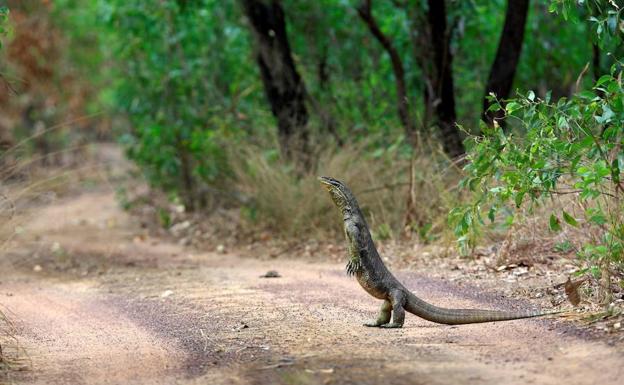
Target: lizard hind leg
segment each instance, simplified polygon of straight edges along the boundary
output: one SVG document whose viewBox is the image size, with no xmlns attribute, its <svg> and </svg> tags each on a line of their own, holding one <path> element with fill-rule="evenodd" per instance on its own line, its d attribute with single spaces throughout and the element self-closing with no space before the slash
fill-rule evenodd
<svg viewBox="0 0 624 385">
<path fill-rule="evenodd" d="M 406 300 L 406 295 L 402 291 L 398 290 L 390 293 L 390 300 L 392 304 L 392 322 L 381 325 L 379 326 L 385 328 L 402 328 L 404 323 L 405 317 L 405 312 L 404 307 Z"/>
<path fill-rule="evenodd" d="M 364 323 L 365 326 L 372 327 L 379 327 L 389 323 L 391 319 L 392 304 L 389 300 L 385 300 L 381 306 L 379 314 L 377 319 L 375 320 Z"/>
</svg>

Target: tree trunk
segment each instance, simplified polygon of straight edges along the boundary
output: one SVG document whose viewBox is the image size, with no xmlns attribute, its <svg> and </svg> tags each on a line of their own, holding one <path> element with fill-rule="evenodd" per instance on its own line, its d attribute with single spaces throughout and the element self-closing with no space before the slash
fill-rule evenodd
<svg viewBox="0 0 624 385">
<path fill-rule="evenodd" d="M 282 154 L 288 159 L 305 164 L 308 157 L 309 145 L 308 114 L 305 104 L 305 88 L 302 80 L 296 69 L 292 56 L 286 32 L 285 15 L 279 1 L 275 0 L 242 0 L 244 11 L 250 23 L 257 42 L 256 56 L 267 98 L 271 106 L 272 113 L 276 117 L 278 125 L 278 136 Z"/>
<path fill-rule="evenodd" d="M 360 17 L 367 25 L 371 33 L 378 41 L 390 57 L 395 79 L 397 99 L 397 109 L 400 120 L 404 128 L 408 140 L 413 146 L 415 143 L 415 129 L 409 109 L 409 99 L 408 99 L 404 68 L 399 54 L 392 42 L 381 30 L 372 14 L 372 7 L 371 0 L 365 0 L 357 7 L 357 11 Z"/>
<path fill-rule="evenodd" d="M 596 81 L 602 76 L 601 65 L 601 52 L 600 47 L 596 44 L 592 44 L 592 67 L 593 71 L 594 81 Z"/>
<path fill-rule="evenodd" d="M 428 0 L 428 20 L 430 32 L 431 47 L 433 51 L 433 56 L 435 75 L 432 83 L 435 94 L 433 99 L 434 109 L 440 130 L 443 147 L 446 153 L 453 158 L 463 155 L 464 149 L 460 132 L 456 124 L 456 118 L 452 69 L 452 54 L 450 50 L 450 32 L 447 26 L 447 18 L 444 0 Z"/>
<path fill-rule="evenodd" d="M 499 43 L 495 59 L 490 71 L 483 103 L 483 110 L 482 119 L 489 125 L 493 125 L 495 120 L 502 118 L 504 115 L 504 111 L 487 111 L 491 104 L 487 97 L 492 93 L 500 100 L 507 99 L 510 93 L 514 77 L 521 53 L 528 10 L 529 0 L 508 0 L 505 21 L 502 34 Z"/>
</svg>

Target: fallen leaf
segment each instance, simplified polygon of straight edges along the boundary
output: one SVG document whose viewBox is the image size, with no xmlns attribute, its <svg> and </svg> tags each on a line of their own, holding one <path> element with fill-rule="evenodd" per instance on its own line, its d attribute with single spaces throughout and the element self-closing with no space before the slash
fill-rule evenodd
<svg viewBox="0 0 624 385">
<path fill-rule="evenodd" d="M 564 289 L 567 297 L 570 303 L 574 306 L 580 305 L 581 299 L 578 289 L 587 279 L 586 277 L 576 281 L 572 281 L 569 276 L 564 285 Z"/>
</svg>

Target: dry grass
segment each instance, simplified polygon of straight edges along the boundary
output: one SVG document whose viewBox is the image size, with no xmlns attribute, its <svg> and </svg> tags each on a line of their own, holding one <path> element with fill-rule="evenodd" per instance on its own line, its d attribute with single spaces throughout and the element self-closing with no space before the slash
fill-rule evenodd
<svg viewBox="0 0 624 385">
<path fill-rule="evenodd" d="M 4 162 L 0 176 L 0 251 L 5 253 L 11 248 L 15 238 L 19 236 L 32 215 L 37 215 L 37 207 L 42 204 L 47 204 L 63 197 L 76 191 L 76 187 L 87 188 L 105 183 L 110 183 L 111 179 L 124 176 L 113 175 L 111 166 L 120 162 L 121 152 L 115 145 L 98 144 L 99 148 L 92 146 L 83 146 L 76 153 L 68 152 L 66 156 L 74 155 L 74 159 L 64 165 L 53 167 L 45 167 L 38 164 L 38 159 L 28 158 L 17 158 L 10 160 L 5 156 L 8 152 L 0 156 L 0 162 Z M 6 262 L 0 257 L 0 264 Z M 119 166 L 114 166 L 118 173 Z"/>
<path fill-rule="evenodd" d="M 484 242 L 488 243 L 501 241 L 507 244 L 513 249 L 513 245 L 520 246 L 526 243 L 531 243 L 540 246 L 538 250 L 544 253 L 557 249 L 561 249 L 560 245 L 565 242 L 570 242 L 568 249 L 571 254 L 579 250 L 584 243 L 597 240 L 602 233 L 601 229 L 583 222 L 584 213 L 591 203 L 580 200 L 577 194 L 568 194 L 564 195 L 555 195 L 551 198 L 538 203 L 525 203 L 515 212 L 514 223 L 510 229 L 487 232 Z M 561 222 L 561 231 L 555 232 L 550 229 L 549 220 L 551 214 L 558 216 Z M 579 227 L 574 227 L 566 224 L 561 217 L 564 210 L 579 221 Z"/>
<path fill-rule="evenodd" d="M 575 257 L 575 253 L 587 239 L 587 230 L 562 225 L 562 231 L 558 232 L 551 231 L 549 225 L 549 219 L 551 212 L 560 213 L 563 209 L 573 214 L 575 202 L 572 196 L 566 196 L 559 199 L 553 199 L 545 201 L 540 204 L 525 204 L 515 212 L 513 224 L 509 228 L 491 227 L 485 231 L 482 243 L 487 245 L 500 244 L 497 255 L 499 265 L 503 264 L 523 262 L 536 263 L 549 263 L 549 259 L 554 255 L 566 257 L 570 262 L 568 270 L 579 264 Z M 502 218 L 497 219 L 502 222 Z"/>
<path fill-rule="evenodd" d="M 30 365 L 28 360 L 16 337 L 17 332 L 15 327 L 2 310 L 0 310 L 0 385 L 5 383 L 9 384 L 13 382 L 15 372 L 26 370 Z"/>
<path fill-rule="evenodd" d="M 508 229 L 488 230 L 482 242 L 486 244 L 499 243 L 497 265 L 526 263 L 530 265 L 536 263 L 548 265 L 551 271 L 561 271 L 573 278 L 580 273 L 589 284 L 583 285 L 583 298 L 594 304 L 610 304 L 614 297 L 622 296 L 622 276 L 621 262 L 579 258 L 585 244 L 601 244 L 605 229 L 584 221 L 585 211 L 590 207 L 596 207 L 597 202 L 581 200 L 577 194 L 555 195 L 539 204 L 524 204 L 515 214 L 514 224 Z M 620 203 L 607 196 L 598 203 L 604 210 L 619 210 L 615 215 L 621 215 Z M 561 230 L 556 232 L 550 229 L 549 220 L 551 214 L 555 214 L 561 221 Z M 578 221 L 577 227 L 566 224 L 561 217 L 564 210 Z M 600 276 L 589 273 L 581 273 L 590 267 L 597 268 Z"/>
<path fill-rule="evenodd" d="M 396 237 L 409 225 L 418 231 L 419 226 L 431 227 L 431 231 L 440 234 L 445 231 L 446 214 L 458 197 L 452 187 L 457 183 L 458 173 L 448 165 L 448 161 L 430 146 L 421 146 L 410 159 L 409 154 L 402 153 L 396 148 L 373 154 L 366 142 L 342 147 L 325 147 L 317 152 L 317 166 L 300 175 L 278 160 L 271 160 L 258 148 L 252 146 L 237 148 L 236 156 L 231 156 L 235 177 L 235 189 L 251 198 L 245 216 L 248 226 L 262 228 L 287 237 L 299 237 L 308 238 L 334 236 L 343 233 L 338 215 L 327 194 L 316 179 L 320 175 L 331 176 L 345 182 L 356 195 L 366 215 L 373 233 L 380 238 Z M 413 163 L 415 210 L 418 214 L 417 223 L 406 223 L 406 207 L 410 185 L 410 161 Z"/>
</svg>

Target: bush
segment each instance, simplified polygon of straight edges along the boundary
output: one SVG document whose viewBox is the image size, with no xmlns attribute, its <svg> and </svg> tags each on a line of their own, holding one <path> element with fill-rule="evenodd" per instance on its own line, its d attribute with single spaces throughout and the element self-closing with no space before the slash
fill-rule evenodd
<svg viewBox="0 0 624 385">
<path fill-rule="evenodd" d="M 450 218 L 462 249 L 467 251 L 474 246 L 485 224 L 484 215 L 493 223 L 502 219 L 510 226 L 514 220 L 514 210 L 524 205 L 532 206 L 563 195 L 574 198 L 573 204 L 579 209 L 573 212 L 561 209 L 550 213 L 548 222 L 551 232 L 560 232 L 564 226 L 582 229 L 583 242 L 576 252 L 583 266 L 579 274 L 589 272 L 604 282 L 604 289 L 609 293 L 611 277 L 617 277 L 623 285 L 624 261 L 624 216 L 622 210 L 624 187 L 621 178 L 624 162 L 622 143 L 624 139 L 624 96 L 620 68 L 614 67 L 611 74 L 600 77 L 591 91 L 583 91 L 569 99 L 563 98 L 554 103 L 548 95 L 543 99 L 537 98 L 533 92 L 508 102 L 504 108 L 508 122 L 516 123 L 520 135 L 505 131 L 500 127 L 484 127 L 482 137 L 472 137 L 473 145 L 465 170 L 467 174 L 460 185 L 473 193 L 472 203 L 451 210 Z M 501 104 L 494 104 L 492 108 L 501 109 Z"/>
<path fill-rule="evenodd" d="M 171 0 L 155 3 L 147 0 L 134 1 L 106 0 L 101 10 L 113 32 L 109 37 L 114 47 L 118 79 L 115 84 L 117 108 L 130 120 L 122 140 L 130 156 L 142 169 L 151 184 L 181 198 L 187 209 L 192 210 L 203 206 L 203 185 L 219 185 L 229 174 L 224 149 L 242 135 L 246 125 L 245 106 L 235 105 L 241 94 L 258 80 L 253 75 L 253 63 L 238 60 L 251 52 L 246 33 L 230 20 L 225 26 L 226 19 L 239 17 L 237 3 L 226 5 L 213 1 L 186 2 Z"/>
</svg>

